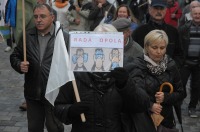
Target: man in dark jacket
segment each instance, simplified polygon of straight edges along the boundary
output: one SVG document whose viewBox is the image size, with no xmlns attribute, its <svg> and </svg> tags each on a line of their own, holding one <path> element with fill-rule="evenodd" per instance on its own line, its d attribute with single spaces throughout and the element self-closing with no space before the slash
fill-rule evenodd
<svg viewBox="0 0 200 132">
<path fill-rule="evenodd" d="M 199 17 L 200 11 L 200 7 L 196 7 L 192 9 L 191 12 L 192 21 L 187 22 L 187 23 L 180 27 L 179 26 L 180 35 L 181 33 L 181 38 L 183 45 L 186 58 L 184 64 L 184 65 L 181 70 L 182 77 L 182 81 L 185 88 L 188 80 L 191 74 L 191 83 L 190 81 L 191 93 L 190 102 L 188 108 L 188 110 L 189 116 L 193 118 L 198 117 L 197 113 L 196 112 L 196 107 L 198 103 L 198 101 L 200 97 L 200 15 Z"/>
<path fill-rule="evenodd" d="M 48 131 L 55 132 L 63 132 L 64 128 L 61 122 L 58 121 L 53 112 L 53 106 L 44 98 L 45 94 L 47 82 L 51 65 L 52 57 L 53 56 L 54 44 L 56 33 L 55 29 L 58 25 L 54 23 L 54 16 L 52 10 L 50 6 L 46 4 L 39 4 L 33 9 L 34 17 L 35 27 L 31 29 L 26 32 L 26 42 L 26 51 L 27 60 L 23 55 L 23 44 L 22 37 L 17 46 L 14 50 L 10 57 L 11 66 L 18 72 L 25 75 L 24 94 L 26 100 L 27 106 L 28 130 L 30 132 L 40 132 L 44 131 L 44 122 Z M 68 37 L 64 34 L 64 35 L 68 41 Z"/>
<path fill-rule="evenodd" d="M 151 4 L 149 7 L 149 9 L 150 19 L 148 23 L 137 28 L 132 34 L 133 40 L 134 40 L 143 47 L 144 47 L 144 37 L 151 31 L 155 29 L 160 29 L 165 31 L 168 36 L 169 40 L 169 44 L 167 48 L 167 54 L 173 58 L 176 62 L 176 64 L 180 67 L 182 64 L 184 59 L 183 50 L 181 43 L 179 41 L 179 37 L 178 30 L 174 27 L 165 23 L 164 20 L 166 12 L 166 7 L 167 5 L 166 0 L 152 0 Z"/>
</svg>

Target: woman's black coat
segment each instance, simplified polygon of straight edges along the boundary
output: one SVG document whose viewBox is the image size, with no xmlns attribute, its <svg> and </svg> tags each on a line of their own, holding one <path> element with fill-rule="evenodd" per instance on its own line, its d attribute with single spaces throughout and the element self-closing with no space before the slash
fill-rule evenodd
<svg viewBox="0 0 200 132">
<path fill-rule="evenodd" d="M 69 82 L 61 88 L 58 96 L 55 102 L 55 114 L 59 120 L 66 124 L 72 124 L 72 132 L 125 132 L 122 128 L 121 117 L 121 112 L 129 112 L 133 113 L 146 111 L 148 108 L 150 103 L 149 98 L 143 89 L 139 89 L 135 86 L 135 82 L 130 77 L 124 87 L 120 89 L 115 86 L 115 81 L 111 76 L 111 78 L 106 87 L 107 88 L 102 88 L 95 80 L 95 78 L 92 73 L 82 72 L 80 73 L 76 72 L 75 75 L 76 81 L 80 96 L 81 102 L 89 104 L 89 110 L 84 113 L 86 118 L 86 122 L 82 123 L 79 117 L 71 119 L 68 114 L 68 111 L 71 105 L 72 105 L 76 102 L 73 89 L 71 81 Z"/>
<path fill-rule="evenodd" d="M 163 88 L 164 96 L 164 102 L 160 104 L 163 106 L 161 114 L 164 118 L 164 120 L 160 123 L 166 127 L 171 128 L 175 126 L 174 119 L 173 111 L 173 107 L 172 106 L 183 100 L 185 95 L 184 92 L 179 72 L 176 66 L 175 61 L 168 57 L 168 62 L 166 71 L 160 75 L 155 75 L 150 72 L 147 67 L 147 62 L 145 61 L 143 56 L 132 60 L 128 60 L 133 63 L 129 66 L 129 70 L 131 73 L 132 77 L 136 82 L 137 87 L 145 90 L 149 96 L 150 98 L 151 103 L 149 109 L 150 110 L 154 102 L 156 104 L 155 95 L 157 91 L 158 93 L 160 85 L 165 82 L 170 82 L 173 86 L 175 91 L 171 94 L 169 94 L 169 90 L 168 86 Z M 150 111 L 145 113 L 149 116 L 150 115 Z"/>
</svg>

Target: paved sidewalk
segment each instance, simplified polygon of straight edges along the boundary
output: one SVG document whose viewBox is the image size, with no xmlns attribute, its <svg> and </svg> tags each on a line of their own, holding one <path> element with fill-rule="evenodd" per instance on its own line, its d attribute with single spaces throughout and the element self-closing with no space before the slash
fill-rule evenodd
<svg viewBox="0 0 200 132">
<path fill-rule="evenodd" d="M 26 115 L 26 111 L 22 111 L 19 109 L 19 105 L 21 105 L 24 100 L 23 91 L 23 85 L 24 81 L 23 74 L 20 74 L 14 71 L 10 65 L 9 57 L 12 52 L 13 51 L 8 52 L 4 52 L 5 47 L 6 49 L 6 44 L 4 43 L 0 45 L 0 94 L 1 92 L 0 99 L 0 132 L 28 132 L 27 125 Z M 65 126 L 65 132 L 69 132 L 71 128 L 71 126 Z M 45 132 L 47 132 L 46 129 Z"/>
<path fill-rule="evenodd" d="M 27 127 L 26 112 L 23 112 L 19 110 L 19 105 L 24 101 L 23 92 L 23 75 L 21 75 L 13 70 L 10 65 L 9 58 L 10 54 L 12 51 L 8 52 L 4 52 L 5 47 L 6 49 L 6 44 L 2 43 L 4 44 L 0 44 L 0 94 L 1 92 L 0 99 L 0 132 L 28 132 Z M 182 108 L 183 122 L 183 124 L 184 132 L 200 132 L 200 108 L 198 105 L 198 112 L 199 118 L 190 118 L 188 115 L 187 110 L 187 106 L 189 102 L 189 94 L 188 97 L 184 100 Z M 71 126 L 65 126 L 65 132 L 70 132 L 70 130 Z"/>
</svg>

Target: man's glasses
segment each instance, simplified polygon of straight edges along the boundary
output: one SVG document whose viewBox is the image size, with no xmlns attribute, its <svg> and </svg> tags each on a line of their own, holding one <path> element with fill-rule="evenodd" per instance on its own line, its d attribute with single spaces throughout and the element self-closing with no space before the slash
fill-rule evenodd
<svg viewBox="0 0 200 132">
<path fill-rule="evenodd" d="M 39 19 L 37 18 L 44 19 L 46 18 L 51 15 L 40 14 L 42 15 L 34 15 L 34 19 Z"/>
</svg>

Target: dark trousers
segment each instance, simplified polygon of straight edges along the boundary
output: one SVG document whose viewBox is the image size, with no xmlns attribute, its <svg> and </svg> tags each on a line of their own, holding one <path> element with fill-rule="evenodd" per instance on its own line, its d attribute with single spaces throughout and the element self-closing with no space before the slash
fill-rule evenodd
<svg viewBox="0 0 200 132">
<path fill-rule="evenodd" d="M 7 46 L 11 47 L 12 49 L 12 40 L 10 38 L 6 40 L 7 42 Z"/>
<path fill-rule="evenodd" d="M 183 84 L 183 85 L 186 89 L 186 85 L 189 78 L 191 75 L 190 87 L 191 91 L 190 102 L 188 108 L 196 108 L 196 106 L 198 103 L 198 101 L 200 97 L 200 63 L 195 64 L 195 63 L 193 64 L 186 64 L 182 67 L 181 71 L 180 71 Z"/>
<path fill-rule="evenodd" d="M 10 37 L 11 38 L 7 39 L 7 46 L 11 47 L 12 48 L 13 47 L 13 43 L 15 43 L 15 36 L 14 31 L 15 33 L 15 28 L 14 27 L 10 27 L 11 32 Z"/>
<path fill-rule="evenodd" d="M 42 101 L 38 101 L 26 99 L 27 107 L 27 111 L 28 127 L 28 131 L 31 132 L 44 132 L 44 125 L 45 123 L 48 132 L 64 132 L 64 127 L 62 123 L 54 116 L 53 107 L 47 100 Z"/>
</svg>

